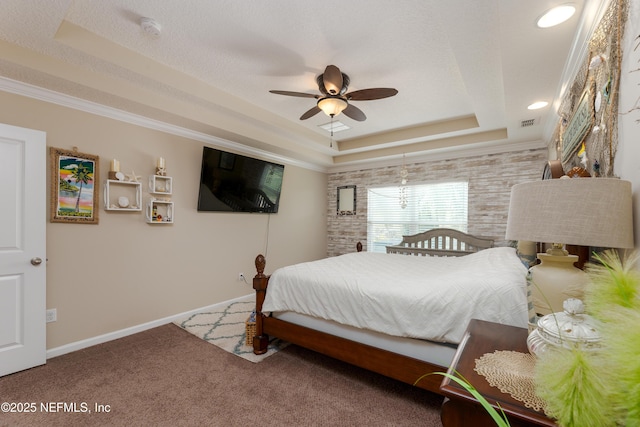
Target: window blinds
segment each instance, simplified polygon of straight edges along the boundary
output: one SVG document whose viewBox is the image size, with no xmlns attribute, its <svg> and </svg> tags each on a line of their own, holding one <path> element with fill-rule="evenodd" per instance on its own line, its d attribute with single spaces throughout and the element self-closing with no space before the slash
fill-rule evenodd
<svg viewBox="0 0 640 427">
<path fill-rule="evenodd" d="M 367 233 L 368 251 L 375 252 L 385 252 L 385 246 L 399 243 L 404 235 L 409 235 L 435 228 L 451 228 L 467 232 L 468 204 L 468 182 L 443 182 L 409 185 L 403 186 L 406 197 L 406 207 L 402 208 L 400 202 L 401 186 L 395 186 L 371 188 L 367 189 Z"/>
</svg>

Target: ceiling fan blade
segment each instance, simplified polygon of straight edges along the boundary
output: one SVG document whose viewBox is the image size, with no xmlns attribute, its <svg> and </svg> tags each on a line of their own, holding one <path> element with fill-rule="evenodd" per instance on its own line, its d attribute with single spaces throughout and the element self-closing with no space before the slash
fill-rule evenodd
<svg viewBox="0 0 640 427">
<path fill-rule="evenodd" d="M 300 120 L 305 120 L 315 115 L 321 111 L 321 110 L 319 107 L 315 106 L 314 107 L 310 109 L 306 112 L 300 117 Z"/>
<path fill-rule="evenodd" d="M 350 104 L 349 104 L 346 109 L 343 110 L 342 113 L 351 118 L 357 121 L 365 121 L 366 119 L 366 115 L 358 108 Z"/>
<path fill-rule="evenodd" d="M 381 99 L 394 96 L 399 92 L 395 89 L 391 88 L 372 88 L 370 89 L 357 90 L 346 94 L 345 96 L 348 100 L 359 101 L 372 100 Z"/>
<path fill-rule="evenodd" d="M 299 92 L 287 91 L 273 90 L 268 91 L 271 93 L 282 95 L 299 97 L 312 98 L 318 99 L 320 96 L 315 94 L 311 94 Z"/>
<path fill-rule="evenodd" d="M 326 66 L 323 76 L 323 80 L 325 88 L 328 94 L 337 95 L 341 92 L 343 84 L 343 79 L 342 74 L 338 67 L 332 65 Z"/>
</svg>

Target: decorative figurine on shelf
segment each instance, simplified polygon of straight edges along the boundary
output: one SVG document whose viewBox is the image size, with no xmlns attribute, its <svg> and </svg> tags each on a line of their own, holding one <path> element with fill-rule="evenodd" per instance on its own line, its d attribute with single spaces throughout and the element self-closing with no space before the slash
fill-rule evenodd
<svg viewBox="0 0 640 427">
<path fill-rule="evenodd" d="M 583 141 L 581 147 L 578 152 L 578 156 L 580 159 L 580 163 L 584 166 L 582 167 L 586 169 L 588 165 L 589 160 L 587 156 L 586 146 L 584 142 Z"/>
<path fill-rule="evenodd" d="M 163 217 L 161 216 L 163 215 L 158 214 L 157 217 L 157 221 L 161 222 Z"/>
<path fill-rule="evenodd" d="M 132 169 L 132 173 L 130 175 L 126 175 L 126 178 L 128 182 L 139 182 L 139 179 L 141 179 L 141 176 L 136 175 L 134 171 Z"/>
<path fill-rule="evenodd" d="M 154 204 L 152 214 L 152 218 L 153 220 L 157 220 L 158 217 L 157 208 Z"/>
<path fill-rule="evenodd" d="M 156 175 L 161 176 L 166 176 L 166 169 L 165 160 L 163 157 L 159 157 L 157 161 L 156 170 Z"/>
<path fill-rule="evenodd" d="M 130 203 L 129 199 L 125 196 L 120 196 L 118 199 L 118 207 L 121 208 L 128 208 L 130 204 Z"/>
</svg>

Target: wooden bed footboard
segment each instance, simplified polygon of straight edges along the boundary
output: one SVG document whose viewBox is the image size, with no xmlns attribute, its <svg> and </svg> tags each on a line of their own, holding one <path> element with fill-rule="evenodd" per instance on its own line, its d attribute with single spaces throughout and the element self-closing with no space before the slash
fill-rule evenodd
<svg viewBox="0 0 640 427">
<path fill-rule="evenodd" d="M 446 372 L 447 367 L 439 366 L 406 356 L 353 341 L 291 323 L 269 316 L 262 312 L 262 308 L 268 286 L 269 278 L 264 272 L 266 261 L 264 255 L 257 255 L 255 262 L 257 273 L 253 280 L 253 287 L 256 292 L 256 334 L 253 339 L 253 352 L 259 355 L 267 352 L 270 336 L 279 338 L 283 340 L 345 362 L 412 385 L 424 374 L 434 372 Z M 424 378 L 416 386 L 440 394 L 439 388 L 442 378 L 438 375 L 432 375 Z"/>
</svg>

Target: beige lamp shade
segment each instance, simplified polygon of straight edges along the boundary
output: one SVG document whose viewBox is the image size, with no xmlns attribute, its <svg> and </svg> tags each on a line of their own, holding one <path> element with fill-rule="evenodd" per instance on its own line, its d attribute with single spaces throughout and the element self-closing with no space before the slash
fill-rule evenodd
<svg viewBox="0 0 640 427">
<path fill-rule="evenodd" d="M 512 187 L 506 234 L 506 239 L 524 241 L 612 248 L 633 248 L 632 195 L 630 182 L 612 178 L 563 178 L 518 184 Z M 535 314 L 548 314 L 562 311 L 564 301 L 569 298 L 583 298 L 584 289 L 588 279 L 583 271 L 573 267 L 578 257 L 557 249 L 546 253 L 537 254 L 541 264 L 531 267 L 529 285 L 530 323 L 535 323 Z"/>
<path fill-rule="evenodd" d="M 634 247 L 633 236 L 632 197 L 631 182 L 614 178 L 563 178 L 518 184 L 512 187 L 506 234 L 506 239 L 612 248 L 630 248 Z"/>
</svg>

